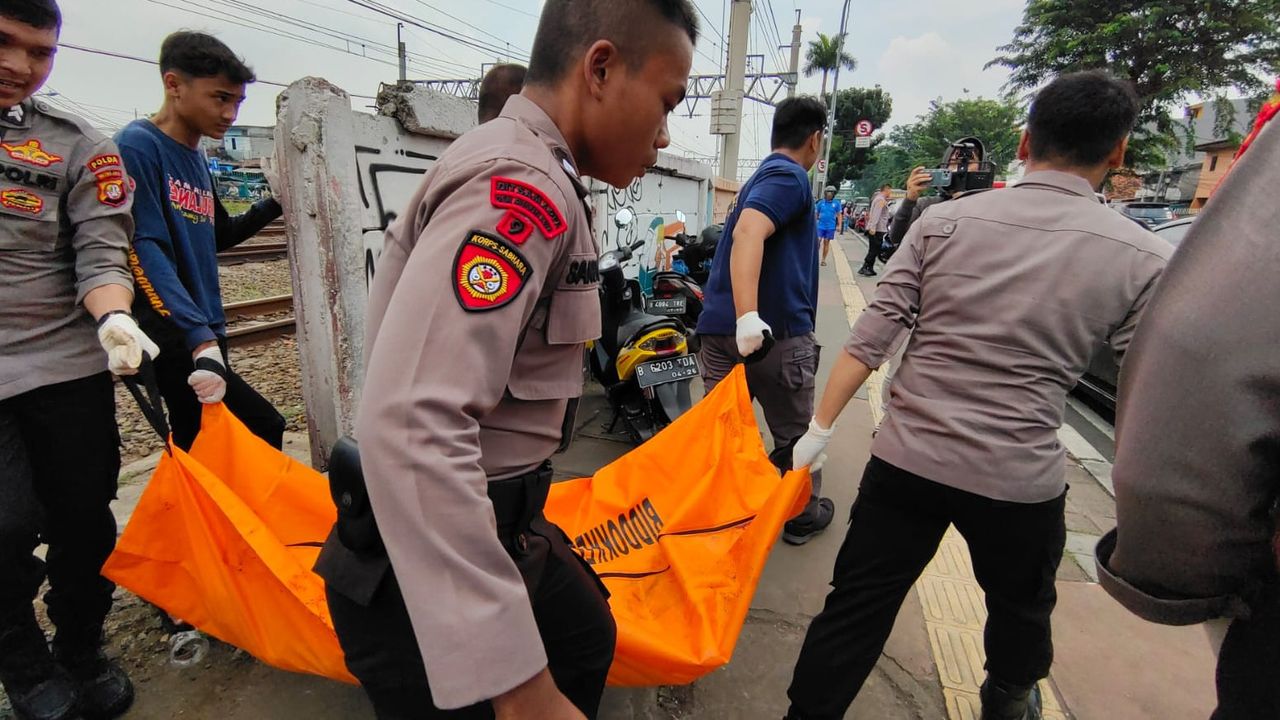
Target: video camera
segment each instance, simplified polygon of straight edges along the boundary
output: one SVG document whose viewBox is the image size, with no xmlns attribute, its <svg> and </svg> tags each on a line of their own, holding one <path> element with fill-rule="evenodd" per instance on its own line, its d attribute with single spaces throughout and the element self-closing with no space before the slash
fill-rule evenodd
<svg viewBox="0 0 1280 720">
<path fill-rule="evenodd" d="M 986 160 L 985 148 L 979 139 L 970 137 L 962 139 L 951 144 L 944 155 L 943 161 L 937 168 L 928 170 L 931 176 L 930 187 L 936 188 L 946 195 L 952 195 L 973 190 L 990 189 L 993 185 L 995 172 L 993 164 Z"/>
</svg>

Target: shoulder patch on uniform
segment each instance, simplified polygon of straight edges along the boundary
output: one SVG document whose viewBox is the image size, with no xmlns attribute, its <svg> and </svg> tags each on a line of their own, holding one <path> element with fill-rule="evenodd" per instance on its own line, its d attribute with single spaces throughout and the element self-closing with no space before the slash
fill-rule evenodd
<svg viewBox="0 0 1280 720">
<path fill-rule="evenodd" d="M 533 232 L 533 224 L 523 219 L 523 215 L 513 210 L 509 210 L 502 218 L 496 228 L 499 234 L 518 245 L 523 244 Z"/>
<path fill-rule="evenodd" d="M 90 159 L 86 164 L 87 169 L 91 172 L 96 173 L 105 168 L 123 165 L 122 160 L 118 154 L 111 153 L 98 155 Z"/>
<path fill-rule="evenodd" d="M 518 214 L 538 228 L 547 239 L 552 239 L 567 231 L 567 225 L 561 212 L 546 194 L 529 184 L 518 180 L 499 176 L 494 176 L 491 181 L 491 202 L 494 207 L 511 211 Z"/>
<path fill-rule="evenodd" d="M 479 312 L 497 309 L 510 303 L 521 293 L 532 270 L 526 259 L 515 249 L 496 237 L 479 230 L 472 230 L 459 249 L 452 269 L 455 295 L 461 307 L 468 312 Z"/>
<path fill-rule="evenodd" d="M 4 150 L 10 158 L 31 165 L 42 168 L 46 168 L 63 161 L 62 157 L 48 152 L 44 149 L 40 140 L 32 138 L 21 144 L 0 143 L 0 149 Z"/>
<path fill-rule="evenodd" d="M 113 207 L 122 207 L 127 200 L 127 179 L 123 170 L 117 167 L 104 169 L 95 173 L 98 190 L 98 199 L 101 204 Z"/>
<path fill-rule="evenodd" d="M 20 189 L 7 189 L 0 192 L 0 206 L 17 211 L 32 215 L 40 215 L 44 208 L 44 200 L 38 195 L 29 191 Z"/>
</svg>

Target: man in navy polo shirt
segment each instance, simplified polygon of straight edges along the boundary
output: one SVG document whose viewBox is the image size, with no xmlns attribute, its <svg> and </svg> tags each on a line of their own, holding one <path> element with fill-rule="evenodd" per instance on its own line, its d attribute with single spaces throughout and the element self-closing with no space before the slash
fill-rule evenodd
<svg viewBox="0 0 1280 720">
<path fill-rule="evenodd" d="M 751 394 L 760 402 L 776 448 L 770 459 L 781 469 L 790 469 L 791 449 L 807 429 L 812 416 L 815 380 L 819 357 L 814 333 L 818 286 L 818 251 L 814 205 L 807 173 L 817 160 L 827 112 L 819 98 L 800 96 L 785 100 L 776 108 L 771 142 L 774 149 L 740 191 L 734 210 L 729 214 L 705 291 L 704 309 L 699 321 L 703 378 L 708 392 L 744 358 L 750 358 L 746 373 Z M 782 539 L 791 544 L 802 545 L 829 526 L 834 513 L 833 501 L 820 497 L 821 474 L 813 473 L 813 495 L 805 510 L 786 524 Z M 766 334 L 777 342 L 770 350 L 764 347 Z"/>
</svg>

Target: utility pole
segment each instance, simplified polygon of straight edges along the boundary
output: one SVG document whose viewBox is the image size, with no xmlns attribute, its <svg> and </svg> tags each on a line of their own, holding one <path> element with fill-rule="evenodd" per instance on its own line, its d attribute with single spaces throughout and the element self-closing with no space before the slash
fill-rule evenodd
<svg viewBox="0 0 1280 720">
<path fill-rule="evenodd" d="M 738 174 L 738 162 L 742 109 L 744 97 L 745 69 L 752 0 L 732 0 L 729 42 L 724 91 L 713 95 L 712 124 L 711 133 L 723 136 L 720 155 L 720 176 L 731 181 L 736 181 Z"/>
<path fill-rule="evenodd" d="M 827 130 L 824 136 L 824 144 L 819 167 L 814 175 L 813 193 L 815 197 L 820 197 L 826 184 L 835 121 L 840 69 L 841 63 L 838 62 L 835 69 L 831 91 L 831 99 L 828 110 Z M 846 37 L 848 16 L 850 7 L 850 0 L 845 0 L 842 12 L 839 35 L 840 49 L 843 50 Z"/>
<path fill-rule="evenodd" d="M 404 27 L 404 23 L 397 23 L 397 38 L 399 69 L 399 79 L 402 83 L 407 81 L 407 50 L 401 34 Z"/>
<path fill-rule="evenodd" d="M 788 87 L 787 98 L 794 97 L 798 85 L 799 67 L 802 33 L 802 27 L 800 21 L 801 11 L 796 9 L 796 23 L 793 28 L 793 38 L 791 46 L 790 72 L 792 79 Z"/>
</svg>

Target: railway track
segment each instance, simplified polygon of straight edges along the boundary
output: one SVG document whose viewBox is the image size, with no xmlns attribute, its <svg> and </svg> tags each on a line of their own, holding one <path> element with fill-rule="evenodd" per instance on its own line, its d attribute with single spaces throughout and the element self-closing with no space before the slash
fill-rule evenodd
<svg viewBox="0 0 1280 720">
<path fill-rule="evenodd" d="M 229 329 L 226 336 L 231 347 L 248 347 L 265 343 L 295 333 L 296 325 L 294 316 L 280 319 L 245 323 Z M 292 311 L 293 305 L 292 295 L 281 295 L 224 305 L 224 312 L 229 323 L 241 320 Z"/>
<path fill-rule="evenodd" d="M 244 244 L 219 253 L 217 257 L 220 265 L 226 265 L 282 259 L 287 256 L 287 244 L 283 241 L 266 243 Z M 261 233 L 256 237 L 271 237 Z"/>
</svg>

